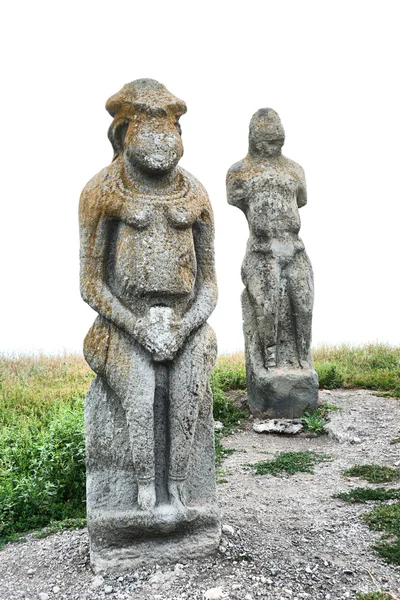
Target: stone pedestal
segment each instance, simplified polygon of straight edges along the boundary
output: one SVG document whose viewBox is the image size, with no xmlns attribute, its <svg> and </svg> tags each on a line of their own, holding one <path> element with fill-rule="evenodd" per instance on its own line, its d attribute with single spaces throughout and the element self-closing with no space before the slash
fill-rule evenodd
<svg viewBox="0 0 400 600">
<path fill-rule="evenodd" d="M 216 490 L 214 460 L 214 444 L 211 390 L 207 390 L 200 408 L 186 482 L 187 503 L 183 510 L 178 511 L 170 504 L 167 488 L 168 458 L 167 414 L 168 400 L 166 381 L 168 375 L 166 367 L 159 365 L 157 369 L 157 382 L 154 408 L 155 424 L 155 454 L 157 503 L 154 511 L 148 512 L 137 509 L 137 486 L 132 462 L 128 431 L 125 414 L 118 398 L 102 377 L 98 376 L 94 379 L 85 403 L 85 418 L 87 453 L 87 502 L 88 524 L 91 546 L 90 552 L 92 569 L 97 573 L 123 572 L 150 563 L 176 562 L 185 558 L 197 558 L 217 550 L 220 538 L 220 520 L 216 500 Z"/>
</svg>

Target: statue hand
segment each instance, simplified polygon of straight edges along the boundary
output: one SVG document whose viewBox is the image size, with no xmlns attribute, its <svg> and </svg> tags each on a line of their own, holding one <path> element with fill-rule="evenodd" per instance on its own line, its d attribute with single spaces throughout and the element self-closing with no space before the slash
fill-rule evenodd
<svg viewBox="0 0 400 600">
<path fill-rule="evenodd" d="M 155 361 L 161 361 L 172 360 L 177 351 L 182 344 L 186 336 L 180 322 L 177 318 L 173 310 L 168 307 L 156 306 L 151 308 L 148 314 L 143 318 L 137 321 L 134 334 L 139 343 L 149 351 Z"/>
</svg>

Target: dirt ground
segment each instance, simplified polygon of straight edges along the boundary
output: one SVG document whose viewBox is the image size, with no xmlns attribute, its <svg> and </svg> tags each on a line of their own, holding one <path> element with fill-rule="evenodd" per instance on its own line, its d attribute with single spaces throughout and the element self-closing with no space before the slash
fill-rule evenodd
<svg viewBox="0 0 400 600">
<path fill-rule="evenodd" d="M 227 482 L 218 485 L 219 501 L 223 515 L 224 531 L 219 552 L 202 560 L 160 567 L 152 566 L 121 577 L 106 577 L 102 580 L 92 574 L 88 561 L 88 543 L 86 530 L 60 533 L 41 540 L 28 536 L 26 542 L 9 544 L 0 553 L 0 599 L 52 600 L 57 599 L 79 600 L 112 599 L 196 600 L 200 599 L 255 600 L 259 598 L 286 600 L 306 599 L 331 600 L 354 598 L 360 592 L 386 591 L 394 597 L 400 596 L 400 566 L 387 565 L 371 550 L 371 545 L 380 535 L 370 531 L 360 516 L 371 509 L 374 503 L 352 505 L 333 498 L 333 494 L 369 484 L 360 480 L 343 478 L 343 470 L 355 464 L 376 463 L 389 466 L 400 466 L 400 444 L 391 445 L 390 441 L 400 434 L 400 404 L 398 400 L 375 397 L 370 391 L 339 391 L 320 393 L 321 401 L 335 404 L 343 410 L 330 412 L 329 435 L 313 438 L 258 434 L 252 431 L 250 420 L 244 429 L 224 439 L 223 445 L 236 451 L 223 461 L 221 478 Z M 325 453 L 333 460 L 316 465 L 315 474 L 301 473 L 284 477 L 257 476 L 245 466 L 271 457 L 275 452 L 307 449 Z"/>
</svg>

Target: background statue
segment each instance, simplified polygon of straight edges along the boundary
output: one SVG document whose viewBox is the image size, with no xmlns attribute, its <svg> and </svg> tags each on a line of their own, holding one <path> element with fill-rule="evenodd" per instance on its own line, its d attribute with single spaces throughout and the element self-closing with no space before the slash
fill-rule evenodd
<svg viewBox="0 0 400 600">
<path fill-rule="evenodd" d="M 216 355 L 216 336 L 206 321 L 215 306 L 217 298 L 213 248 L 214 230 L 212 211 L 206 191 L 196 179 L 177 165 L 183 154 L 179 117 L 186 112 L 186 105 L 155 80 L 143 79 L 129 83 L 107 101 L 106 108 L 114 119 L 108 132 L 114 151 L 114 161 L 93 178 L 83 190 L 80 202 L 81 266 L 81 296 L 99 315 L 84 342 L 85 359 L 97 374 L 86 400 L 85 417 L 87 444 L 87 503 L 92 565 L 96 569 L 131 568 L 133 562 L 146 562 L 151 555 L 158 561 L 200 555 L 217 548 L 220 532 L 215 487 L 212 404 L 209 377 Z"/>
<path fill-rule="evenodd" d="M 282 155 L 285 133 L 278 115 L 274 110 L 267 108 L 256 112 L 250 121 L 248 155 L 230 168 L 227 177 L 228 202 L 242 210 L 247 218 L 250 234 L 242 270 L 242 279 L 245 286 L 242 296 L 245 341 L 248 394 L 250 407 L 256 416 L 278 416 L 291 418 L 300 416 L 307 407 L 316 408 L 319 384 L 311 356 L 311 328 L 314 290 L 312 267 L 298 233 L 300 229 L 299 209 L 307 203 L 306 184 L 303 170 L 299 165 Z"/>
</svg>

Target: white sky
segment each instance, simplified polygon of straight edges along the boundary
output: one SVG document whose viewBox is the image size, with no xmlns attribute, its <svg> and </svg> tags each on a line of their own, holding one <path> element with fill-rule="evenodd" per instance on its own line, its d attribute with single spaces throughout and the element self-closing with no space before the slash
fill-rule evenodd
<svg viewBox="0 0 400 600">
<path fill-rule="evenodd" d="M 287 135 L 283 153 L 304 166 L 308 187 L 308 205 L 301 210 L 302 235 L 315 272 L 314 345 L 321 343 L 384 341 L 400 345 L 399 260 L 400 180 L 399 5 L 397 1 L 228 1 L 93 1 L 45 2 L 4 2 L 1 17 L 2 92 L 0 97 L 2 120 L 2 187 L 0 351 L 78 350 L 95 314 L 81 301 L 78 288 L 78 198 L 86 182 L 111 161 L 112 151 L 106 135 L 111 118 L 104 108 L 105 101 L 126 83 L 143 76 L 157 79 L 188 104 L 188 113 L 181 119 L 185 154 L 180 164 L 200 179 L 209 192 L 216 219 L 216 251 L 220 302 L 210 321 L 218 335 L 220 351 L 242 349 L 240 268 L 247 238 L 245 215 L 226 203 L 225 174 L 230 165 L 245 156 L 250 116 L 260 107 L 272 107 L 279 112 Z"/>
</svg>

